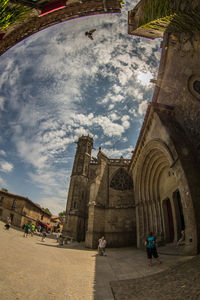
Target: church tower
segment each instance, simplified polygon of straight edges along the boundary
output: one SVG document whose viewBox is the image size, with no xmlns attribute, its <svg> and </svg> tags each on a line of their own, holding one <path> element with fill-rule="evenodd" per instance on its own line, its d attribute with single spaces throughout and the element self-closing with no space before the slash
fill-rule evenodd
<svg viewBox="0 0 200 300">
<path fill-rule="evenodd" d="M 89 166 L 91 159 L 91 153 L 93 146 L 93 139 L 88 136 L 81 136 L 77 143 L 77 147 L 76 152 L 70 183 L 68 194 L 66 213 L 66 219 L 63 230 L 63 235 L 72 237 L 78 241 L 83 241 L 85 238 L 85 232 L 87 228 L 88 209 L 87 205 L 88 193 L 88 176 Z"/>
</svg>

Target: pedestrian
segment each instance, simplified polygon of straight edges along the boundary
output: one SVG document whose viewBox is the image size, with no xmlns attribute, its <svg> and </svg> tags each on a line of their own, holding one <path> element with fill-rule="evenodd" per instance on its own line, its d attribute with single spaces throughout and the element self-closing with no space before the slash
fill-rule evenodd
<svg viewBox="0 0 200 300">
<path fill-rule="evenodd" d="M 31 226 L 31 236 L 33 237 L 35 230 L 35 225 L 33 223 Z"/>
<path fill-rule="evenodd" d="M 37 228 L 37 232 L 40 233 L 41 231 L 41 225 L 38 225 Z"/>
<path fill-rule="evenodd" d="M 7 220 L 5 225 L 5 229 L 8 230 L 9 230 L 9 229 L 11 225 L 11 221 L 9 216 L 8 215 Z"/>
<path fill-rule="evenodd" d="M 103 235 L 98 241 L 99 242 L 98 247 L 98 254 L 101 256 L 106 256 L 105 251 L 105 250 L 107 243 Z"/>
<path fill-rule="evenodd" d="M 45 240 L 47 233 L 46 235 L 46 230 L 44 228 L 42 232 L 42 237 L 41 241 L 44 242 L 45 242 Z"/>
<path fill-rule="evenodd" d="M 56 234 L 56 242 L 59 242 L 59 238 L 61 234 L 59 229 L 58 232 Z"/>
<path fill-rule="evenodd" d="M 156 237 L 154 236 L 152 232 L 150 232 L 149 236 L 146 238 L 145 243 L 147 253 L 147 257 L 149 261 L 149 266 L 152 266 L 152 255 L 155 259 L 156 257 L 157 262 L 160 264 L 161 262 L 158 255 L 156 247 L 157 245 Z"/>
<path fill-rule="evenodd" d="M 24 232 L 24 237 L 27 237 L 29 233 L 31 227 L 28 223 L 25 225 Z"/>
</svg>

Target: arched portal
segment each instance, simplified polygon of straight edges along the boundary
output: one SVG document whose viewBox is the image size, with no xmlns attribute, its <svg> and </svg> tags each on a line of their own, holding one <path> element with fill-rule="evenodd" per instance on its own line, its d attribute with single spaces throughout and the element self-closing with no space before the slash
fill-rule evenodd
<svg viewBox="0 0 200 300">
<path fill-rule="evenodd" d="M 157 236 L 159 240 L 165 243 L 172 243 L 176 244 L 181 234 L 181 230 L 185 230 L 185 213 L 182 202 L 180 190 L 180 183 L 172 166 L 173 166 L 175 160 L 170 150 L 166 144 L 160 140 L 153 140 L 144 146 L 139 158 L 137 168 L 136 177 L 134 181 L 136 207 L 137 227 L 137 243 L 138 247 L 142 246 L 146 237 L 151 230 Z"/>
</svg>

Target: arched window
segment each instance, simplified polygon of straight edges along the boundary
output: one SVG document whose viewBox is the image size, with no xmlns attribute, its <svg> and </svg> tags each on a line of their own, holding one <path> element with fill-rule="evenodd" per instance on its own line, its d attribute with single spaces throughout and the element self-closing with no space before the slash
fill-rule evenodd
<svg viewBox="0 0 200 300">
<path fill-rule="evenodd" d="M 117 170 L 112 179 L 110 183 L 110 187 L 116 190 L 121 190 L 121 191 L 125 190 L 129 190 L 133 189 L 133 184 L 132 179 L 123 168 L 121 168 Z"/>
</svg>

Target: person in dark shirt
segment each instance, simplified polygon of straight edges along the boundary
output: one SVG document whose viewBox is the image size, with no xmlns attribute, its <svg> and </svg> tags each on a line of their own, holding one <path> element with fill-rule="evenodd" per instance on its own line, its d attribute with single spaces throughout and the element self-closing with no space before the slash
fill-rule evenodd
<svg viewBox="0 0 200 300">
<path fill-rule="evenodd" d="M 28 224 L 26 224 L 24 230 L 24 237 L 27 237 L 29 233 L 31 226 Z"/>
</svg>

